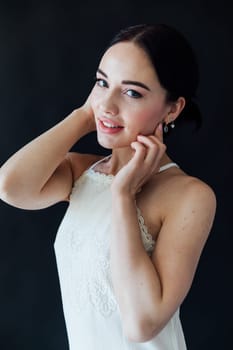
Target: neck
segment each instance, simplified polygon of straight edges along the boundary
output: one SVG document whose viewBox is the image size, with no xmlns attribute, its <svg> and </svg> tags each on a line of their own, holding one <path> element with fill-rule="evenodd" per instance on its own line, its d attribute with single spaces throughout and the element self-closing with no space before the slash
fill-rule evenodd
<svg viewBox="0 0 233 350">
<path fill-rule="evenodd" d="M 135 151 L 130 147 L 126 147 L 122 148 L 112 149 L 112 155 L 108 163 L 108 173 L 111 174 L 116 175 L 121 168 L 129 162 L 129 161 L 133 156 Z M 170 162 L 171 162 L 171 160 L 167 154 L 165 153 L 160 161 L 160 167 Z"/>
</svg>

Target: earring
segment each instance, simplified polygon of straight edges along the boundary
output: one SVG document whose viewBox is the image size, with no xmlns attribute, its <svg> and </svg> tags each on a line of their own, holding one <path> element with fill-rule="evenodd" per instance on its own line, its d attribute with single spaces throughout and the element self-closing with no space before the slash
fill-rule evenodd
<svg viewBox="0 0 233 350">
<path fill-rule="evenodd" d="M 175 124 L 173 120 L 170 125 L 173 130 L 175 128 Z"/>
<path fill-rule="evenodd" d="M 164 128 L 164 133 L 167 133 L 168 131 L 168 126 L 169 125 L 165 124 L 163 130 Z"/>
</svg>

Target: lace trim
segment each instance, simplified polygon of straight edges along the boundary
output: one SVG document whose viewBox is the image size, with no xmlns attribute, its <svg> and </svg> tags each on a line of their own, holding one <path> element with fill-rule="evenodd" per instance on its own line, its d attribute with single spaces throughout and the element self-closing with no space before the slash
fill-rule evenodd
<svg viewBox="0 0 233 350">
<path fill-rule="evenodd" d="M 100 183 L 106 184 L 104 183 L 110 184 L 113 180 L 115 176 L 111 174 L 107 174 L 95 171 L 93 168 L 89 168 L 87 171 L 88 175 L 89 175 L 93 178 L 97 179 L 98 180 L 102 182 Z"/>
<path fill-rule="evenodd" d="M 75 183 L 72 190 L 70 197 L 70 199 L 73 198 L 75 192 L 78 186 L 82 186 L 86 179 L 85 176 L 86 175 L 94 180 L 97 180 L 96 185 L 96 189 L 95 187 L 96 192 L 100 191 L 100 193 L 103 189 L 103 187 L 108 187 L 111 183 L 114 177 L 114 175 L 107 175 L 107 174 L 94 171 L 92 168 L 88 168 Z M 153 250 L 155 245 L 155 241 L 149 231 L 146 225 L 145 220 L 140 209 L 136 206 L 138 220 L 142 235 L 143 243 L 146 250 L 150 255 Z"/>
<path fill-rule="evenodd" d="M 112 154 L 109 155 L 99 160 L 93 164 L 91 166 L 88 170 L 92 171 L 90 172 L 92 173 L 102 175 L 100 176 L 103 180 L 103 178 L 107 179 L 108 178 L 112 180 L 115 176 L 116 175 L 111 174 L 107 174 L 96 171 L 94 169 L 96 165 L 111 158 Z M 172 167 L 176 167 L 179 168 L 179 165 L 177 163 L 173 162 L 170 162 L 164 165 L 159 168 L 158 173 L 162 172 Z"/>
<path fill-rule="evenodd" d="M 89 177 L 94 179 L 101 183 L 103 185 L 110 185 L 113 180 L 115 176 L 116 175 L 111 174 L 107 174 L 99 172 L 94 170 L 94 167 L 99 163 L 103 161 L 103 160 L 111 157 L 111 155 L 108 156 L 93 164 L 91 167 L 84 171 L 84 172 L 74 183 L 72 191 L 77 187 L 77 185 L 82 183 L 83 182 L 83 178 L 87 173 L 89 176 Z M 171 162 L 169 163 L 168 163 L 163 166 L 161 166 L 158 172 L 162 172 L 170 168 L 171 167 L 179 167 L 176 163 L 172 162 Z"/>
<path fill-rule="evenodd" d="M 76 208 L 71 208 L 70 217 L 68 217 L 61 226 L 57 244 L 59 259 L 62 263 L 60 265 L 61 278 L 63 294 L 70 302 L 73 312 L 80 312 L 90 306 L 104 317 L 108 317 L 117 310 L 118 306 L 114 293 L 111 277 L 110 267 L 109 246 L 109 235 L 106 235 L 106 230 L 96 230 L 95 224 L 90 221 L 90 225 L 84 226 L 79 217 L 75 215 Z M 154 249 L 155 243 L 150 233 L 149 233 L 140 209 L 136 207 L 139 226 L 140 228 L 143 245 L 149 257 Z M 87 180 L 84 175 L 82 181 Z"/>
<path fill-rule="evenodd" d="M 109 244 L 109 237 L 103 239 L 102 232 L 97 231 L 97 236 L 93 234 L 84 228 L 79 229 L 79 223 L 77 222 L 71 226 L 69 232 L 66 228 L 63 232 L 62 239 L 59 243 L 59 253 L 62 264 L 60 264 L 62 288 L 64 297 L 69 300 L 74 312 L 82 312 L 90 305 L 105 318 L 109 317 L 117 310 L 118 306 L 114 293 L 110 269 Z M 149 233 L 145 224 L 139 208 L 137 208 L 137 214 L 143 242 L 146 251 L 149 256 L 154 248 L 155 242 Z"/>
<path fill-rule="evenodd" d="M 71 190 L 70 197 L 69 195 L 69 199 L 71 202 L 71 198 L 72 200 L 78 187 L 81 187 L 85 181 L 85 177 L 86 171 L 84 171 L 80 177 L 74 181 L 73 186 Z"/>
<path fill-rule="evenodd" d="M 142 235 L 143 243 L 146 250 L 150 255 L 154 249 L 155 245 L 155 240 L 154 240 L 152 235 L 149 232 L 147 227 L 145 223 L 145 221 L 140 209 L 137 207 L 136 206 L 137 212 L 138 220 Z"/>
</svg>

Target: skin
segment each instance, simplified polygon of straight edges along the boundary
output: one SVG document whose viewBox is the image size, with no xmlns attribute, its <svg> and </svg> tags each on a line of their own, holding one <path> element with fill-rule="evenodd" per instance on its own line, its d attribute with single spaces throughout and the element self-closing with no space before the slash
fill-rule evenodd
<svg viewBox="0 0 233 350">
<path fill-rule="evenodd" d="M 91 104 L 97 124 L 98 141 L 104 146 L 113 150 L 110 161 L 100 164 L 97 170 L 115 175 L 111 188 L 113 198 L 112 207 L 111 268 L 114 288 L 121 312 L 124 332 L 131 341 L 142 342 L 152 339 L 165 325 L 183 301 L 191 285 L 198 261 L 211 227 L 215 211 L 215 197 L 211 189 L 199 180 L 188 176 L 179 169 L 173 168 L 158 175 L 159 166 L 170 161 L 163 143 L 162 123 L 177 119 L 186 102 L 181 96 L 175 103 L 166 103 L 166 92 L 160 85 L 156 73 L 144 51 L 132 43 L 121 43 L 114 46 L 107 51 L 100 63 L 101 72 L 97 74 L 98 82 L 91 95 Z M 152 258 L 148 257 L 142 244 L 136 211 L 135 199 L 138 206 L 142 208 L 145 221 L 156 242 Z M 111 121 L 115 121 L 124 127 L 119 133 L 110 135 L 101 131 L 98 122 L 104 116 Z M 123 84 L 124 79 L 142 82 L 151 90 Z M 136 95 L 130 89 L 140 93 L 142 97 L 135 100 L 131 97 Z"/>
<path fill-rule="evenodd" d="M 132 341 L 140 342 L 150 340 L 163 328 L 183 301 L 191 285 L 200 255 L 207 239 L 214 219 L 216 204 L 215 196 L 211 188 L 197 178 L 190 177 L 177 167 L 158 173 L 159 167 L 171 161 L 167 154 L 163 139 L 161 122 L 169 123 L 177 118 L 185 105 L 185 100 L 182 96 L 174 103 L 166 103 L 166 92 L 159 83 L 155 70 L 145 52 L 133 43 L 117 43 L 105 53 L 100 63 L 96 83 L 85 104 L 73 112 L 62 121 L 26 145 L 12 156 L 0 169 L 0 198 L 11 205 L 25 209 L 42 209 L 60 201 L 68 200 L 74 181 L 93 163 L 102 157 L 69 152 L 70 148 L 84 135 L 96 129 L 99 143 L 112 151 L 112 157 L 96 166 L 94 170 L 115 175 L 111 185 L 112 203 L 112 223 L 110 259 L 113 285 L 121 313 L 123 330 L 128 338 Z M 156 241 L 155 250 L 150 258 L 143 247 L 138 221 L 136 203 L 141 210 L 148 230 Z M 101 121 L 109 122 L 122 127 L 118 133 L 107 132 Z M 131 81 L 146 85 L 147 89 Z"/>
<path fill-rule="evenodd" d="M 158 80 L 157 75 L 149 59 L 143 50 L 132 43 L 127 43 L 116 44 L 106 52 L 101 61 L 97 73 L 97 83 L 92 92 L 90 98 L 91 107 L 94 113 L 97 129 L 97 135 L 99 143 L 104 147 L 112 149 L 112 156 L 111 161 L 112 169 L 112 173 L 115 173 L 132 158 L 135 148 L 142 144 L 142 135 L 148 136 L 155 142 L 162 141 L 162 129 L 158 127 L 161 122 L 170 122 L 175 120 L 185 105 L 185 100 L 181 97 L 174 103 L 166 103 L 166 92 L 161 86 Z M 121 133 L 111 135 L 102 132 L 98 122 L 103 118 L 120 125 L 124 127 Z M 124 81 L 136 81 L 144 84 L 149 90 L 133 84 L 125 84 Z M 163 162 L 167 162 L 166 156 Z M 160 144 L 161 149 L 165 146 Z"/>
</svg>

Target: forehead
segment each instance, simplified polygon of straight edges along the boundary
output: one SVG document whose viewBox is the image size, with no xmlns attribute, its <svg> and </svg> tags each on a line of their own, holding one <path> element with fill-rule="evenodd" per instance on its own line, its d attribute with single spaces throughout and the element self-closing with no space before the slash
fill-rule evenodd
<svg viewBox="0 0 233 350">
<path fill-rule="evenodd" d="M 131 42 L 122 42 L 114 45 L 107 50 L 103 56 L 100 63 L 100 67 L 108 76 L 115 75 L 121 76 L 122 79 L 129 79 L 146 80 L 151 83 L 158 80 L 156 72 L 148 56 L 144 50 L 137 45 Z"/>
</svg>

